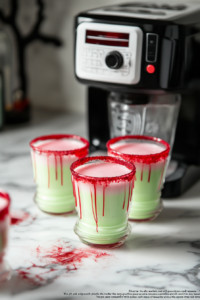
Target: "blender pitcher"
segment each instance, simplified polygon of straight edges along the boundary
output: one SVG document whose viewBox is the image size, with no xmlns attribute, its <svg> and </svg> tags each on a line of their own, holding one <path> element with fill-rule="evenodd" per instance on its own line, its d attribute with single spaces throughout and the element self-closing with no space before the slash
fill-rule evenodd
<svg viewBox="0 0 200 300">
<path fill-rule="evenodd" d="M 170 144 L 170 148 L 172 149 L 174 141 L 177 121 L 181 99 L 179 94 L 148 95 L 142 94 L 134 94 L 130 95 L 111 92 L 108 97 L 108 106 L 110 130 L 110 134 L 111 138 L 119 136 L 130 135 L 139 135 L 150 136 L 160 138 Z"/>
</svg>

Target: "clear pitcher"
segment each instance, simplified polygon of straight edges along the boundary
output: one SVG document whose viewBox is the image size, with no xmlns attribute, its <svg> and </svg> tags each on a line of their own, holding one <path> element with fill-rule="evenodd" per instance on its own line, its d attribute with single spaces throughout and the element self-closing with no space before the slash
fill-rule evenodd
<svg viewBox="0 0 200 300">
<path fill-rule="evenodd" d="M 160 138 L 170 144 L 171 150 L 174 142 L 177 120 L 181 101 L 181 96 L 178 94 L 149 95 L 137 94 L 128 95 L 115 93 L 109 93 L 108 101 L 108 105 L 110 129 L 111 138 L 119 136 L 130 135 L 142 135 Z"/>
</svg>

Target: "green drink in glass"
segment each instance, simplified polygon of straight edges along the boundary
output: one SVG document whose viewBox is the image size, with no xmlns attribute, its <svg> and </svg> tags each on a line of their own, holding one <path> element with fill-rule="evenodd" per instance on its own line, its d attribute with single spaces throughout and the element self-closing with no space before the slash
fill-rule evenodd
<svg viewBox="0 0 200 300">
<path fill-rule="evenodd" d="M 41 210 L 48 213 L 61 214 L 73 212 L 75 208 L 75 200 L 73 194 L 71 179 L 70 166 L 76 160 L 84 157 L 88 155 L 89 142 L 83 138 L 75 135 L 58 134 L 54 135 L 49 135 L 36 138 L 30 142 L 32 162 L 35 181 L 37 185 L 35 200 L 36 203 Z"/>
<path fill-rule="evenodd" d="M 74 194 L 76 201 L 76 207 L 78 214 L 78 220 L 74 228 L 75 232 L 84 243 L 99 247 L 107 247 L 112 248 L 117 247 L 124 243 L 125 239 L 131 233 L 131 228 L 128 222 L 128 216 L 131 204 L 131 197 L 134 186 L 135 172 L 135 166 L 129 162 L 111 157 L 101 156 L 89 157 L 81 159 L 73 163 L 71 167 Z"/>
<path fill-rule="evenodd" d="M 160 198 L 161 192 L 164 182 L 165 174 L 169 159 L 169 155 L 170 147 L 168 143 L 158 138 L 143 136 L 121 136 L 112 139 L 107 143 L 108 155 L 123 159 L 134 163 L 136 167 L 136 177 L 134 191 L 132 197 L 132 207 L 129 215 L 129 219 L 135 221 L 147 221 L 155 219 L 162 209 L 162 199 Z"/>
</svg>

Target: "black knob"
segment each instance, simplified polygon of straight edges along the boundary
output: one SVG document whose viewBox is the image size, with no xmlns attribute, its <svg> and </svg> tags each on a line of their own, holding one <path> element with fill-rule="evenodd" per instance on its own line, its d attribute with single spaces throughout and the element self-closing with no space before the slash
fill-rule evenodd
<svg viewBox="0 0 200 300">
<path fill-rule="evenodd" d="M 121 54 L 119 52 L 115 51 L 108 53 L 108 55 L 106 57 L 105 62 L 108 67 L 112 69 L 118 69 L 122 66 L 123 62 L 123 58 Z"/>
</svg>

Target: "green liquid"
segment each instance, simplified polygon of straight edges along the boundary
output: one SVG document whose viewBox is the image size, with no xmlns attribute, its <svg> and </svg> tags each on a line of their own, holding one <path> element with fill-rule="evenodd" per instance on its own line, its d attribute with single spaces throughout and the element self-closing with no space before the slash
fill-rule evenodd
<svg viewBox="0 0 200 300">
<path fill-rule="evenodd" d="M 72 160 L 67 164 L 62 162 L 62 166 L 58 160 L 56 164 L 51 162 L 48 167 L 48 162 L 46 163 L 39 161 L 38 156 L 40 155 L 35 155 L 35 159 L 33 155 L 32 158 L 33 166 L 35 181 L 37 185 L 37 189 L 35 197 L 35 201 L 40 209 L 46 212 L 59 214 L 62 213 L 72 212 L 75 208 L 75 198 L 74 200 L 71 178 L 70 166 L 72 162 Z M 75 156 L 73 161 L 78 160 Z M 47 160 L 44 156 L 42 157 Z"/>
<path fill-rule="evenodd" d="M 113 244 L 118 242 L 126 237 L 130 232 L 128 225 L 128 213 L 130 206 L 131 193 L 129 195 L 129 185 L 130 184 L 126 183 L 126 198 L 125 195 L 125 184 L 120 184 L 121 188 L 116 189 L 116 185 L 109 184 L 111 185 L 107 187 L 103 193 L 103 186 L 97 185 L 96 198 L 95 202 L 95 193 L 94 186 L 86 183 L 85 184 L 80 182 L 78 183 L 79 189 L 78 193 L 77 182 L 76 183 L 76 188 L 77 210 L 79 217 L 79 219 L 75 227 L 75 231 L 83 241 L 93 244 Z"/>
<path fill-rule="evenodd" d="M 136 180 L 134 186 L 132 198 L 132 203 L 131 210 L 129 215 L 129 219 L 138 220 L 143 220 L 152 219 L 157 216 L 157 214 L 161 211 L 162 207 L 162 203 L 160 199 L 162 184 L 163 186 L 163 180 L 166 166 L 167 165 L 163 163 L 158 165 L 161 167 L 155 166 L 157 164 L 151 164 L 151 170 L 149 173 L 149 167 L 147 164 L 144 169 L 142 173 L 142 164 L 137 164 L 136 169 Z"/>
</svg>

